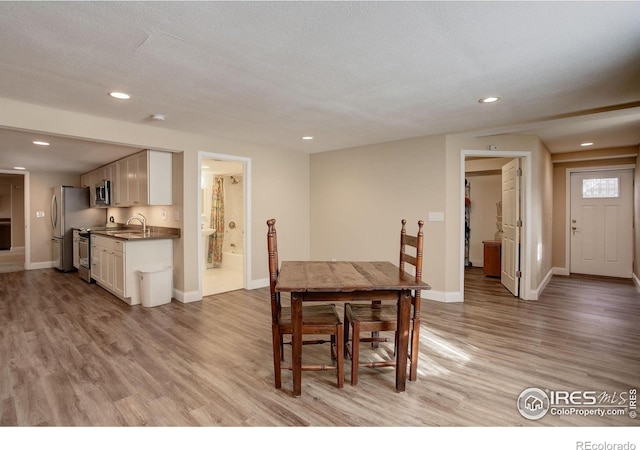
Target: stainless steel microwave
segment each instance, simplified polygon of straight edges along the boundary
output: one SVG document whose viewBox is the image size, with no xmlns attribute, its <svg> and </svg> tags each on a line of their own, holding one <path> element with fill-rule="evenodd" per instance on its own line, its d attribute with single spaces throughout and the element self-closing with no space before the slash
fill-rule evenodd
<svg viewBox="0 0 640 450">
<path fill-rule="evenodd" d="M 111 182 L 108 180 L 103 180 L 96 183 L 95 188 L 95 206 L 106 206 L 110 205 L 111 199 Z"/>
</svg>

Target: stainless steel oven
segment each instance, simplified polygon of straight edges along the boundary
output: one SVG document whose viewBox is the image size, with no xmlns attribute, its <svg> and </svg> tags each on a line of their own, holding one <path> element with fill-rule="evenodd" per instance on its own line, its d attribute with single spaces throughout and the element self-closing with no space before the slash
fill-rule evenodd
<svg viewBox="0 0 640 450">
<path fill-rule="evenodd" d="M 89 232 L 85 231 L 78 232 L 78 241 L 79 263 L 78 271 L 80 276 L 84 281 L 91 282 L 90 265 L 90 245 Z"/>
</svg>

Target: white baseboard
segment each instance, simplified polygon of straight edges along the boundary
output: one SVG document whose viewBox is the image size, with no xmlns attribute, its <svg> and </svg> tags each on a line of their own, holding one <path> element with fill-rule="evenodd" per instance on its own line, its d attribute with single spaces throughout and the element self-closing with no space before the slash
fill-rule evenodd
<svg viewBox="0 0 640 450">
<path fill-rule="evenodd" d="M 173 298 L 183 303 L 189 303 L 199 301 L 201 301 L 203 297 L 199 291 L 194 291 L 186 292 L 173 288 Z M 248 283 L 247 288 L 249 290 L 257 289 L 269 286 L 269 278 L 263 278 L 265 279 L 253 280 Z"/>
<path fill-rule="evenodd" d="M 202 296 L 199 291 L 195 291 L 185 292 L 174 288 L 172 293 L 172 297 L 182 303 L 189 303 L 203 300 L 202 299 Z"/>
<path fill-rule="evenodd" d="M 261 279 L 255 280 L 250 280 L 247 284 L 247 289 L 250 290 L 257 289 L 270 286 L 269 285 L 269 278 L 265 278 Z"/>
<path fill-rule="evenodd" d="M 44 262 L 30 263 L 28 267 L 26 267 L 26 270 L 35 270 L 42 269 L 55 268 L 56 266 L 56 262 L 54 261 L 48 261 Z"/>
<path fill-rule="evenodd" d="M 538 300 L 540 295 L 546 287 L 551 280 L 552 276 L 556 274 L 555 268 L 551 268 L 548 272 L 542 281 L 536 289 L 530 291 L 528 297 L 524 300 Z"/>
<path fill-rule="evenodd" d="M 640 280 L 635 273 L 632 273 L 632 278 L 635 284 L 637 289 L 640 290 Z"/>
<path fill-rule="evenodd" d="M 448 292 L 429 290 L 423 290 L 420 298 L 431 300 L 448 303 L 462 302 L 464 301 L 463 296 L 460 292 Z"/>
<path fill-rule="evenodd" d="M 568 267 L 552 267 L 553 275 L 569 276 L 570 275 L 570 271 Z"/>
</svg>

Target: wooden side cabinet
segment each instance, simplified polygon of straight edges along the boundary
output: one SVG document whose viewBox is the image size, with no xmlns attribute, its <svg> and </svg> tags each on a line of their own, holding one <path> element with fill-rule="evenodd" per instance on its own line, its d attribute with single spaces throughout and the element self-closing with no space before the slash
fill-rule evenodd
<svg viewBox="0 0 640 450">
<path fill-rule="evenodd" d="M 501 277 L 501 241 L 497 240 L 487 240 L 483 241 L 484 247 L 484 276 Z"/>
</svg>

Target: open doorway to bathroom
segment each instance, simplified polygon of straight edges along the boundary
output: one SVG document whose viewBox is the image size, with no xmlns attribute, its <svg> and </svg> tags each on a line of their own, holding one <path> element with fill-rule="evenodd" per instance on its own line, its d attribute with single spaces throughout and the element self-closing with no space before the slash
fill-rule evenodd
<svg viewBox="0 0 640 450">
<path fill-rule="evenodd" d="M 244 288 L 245 240 L 246 221 L 245 212 L 245 182 L 244 163 L 239 161 L 202 157 L 200 171 L 201 176 L 200 223 L 200 238 L 199 243 L 200 251 L 201 283 L 202 295 L 207 296 Z"/>
</svg>

